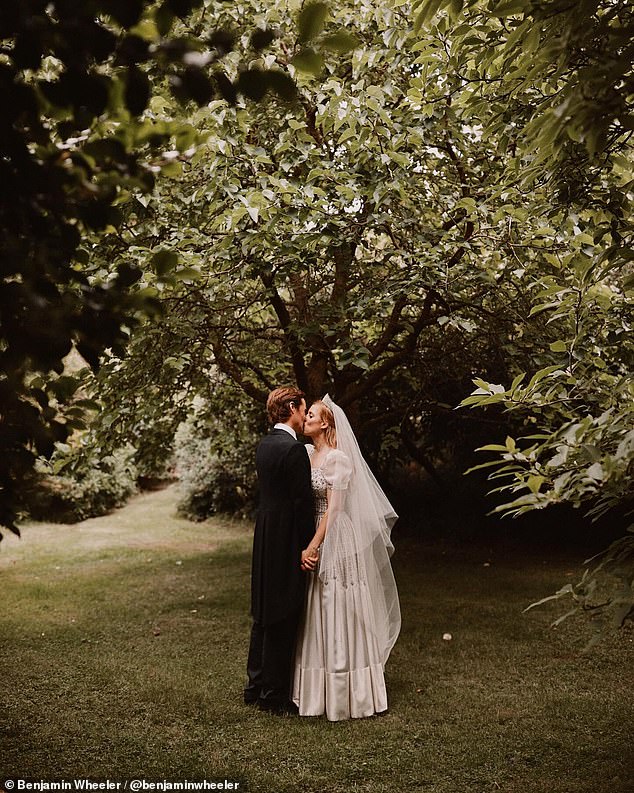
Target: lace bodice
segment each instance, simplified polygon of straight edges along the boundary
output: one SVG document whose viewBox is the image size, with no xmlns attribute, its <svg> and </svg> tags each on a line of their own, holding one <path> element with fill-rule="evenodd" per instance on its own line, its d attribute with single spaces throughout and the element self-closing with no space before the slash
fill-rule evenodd
<svg viewBox="0 0 634 793">
<path fill-rule="evenodd" d="M 315 501 L 315 516 L 317 524 L 321 520 L 327 509 L 327 493 L 328 485 L 322 467 L 318 467 L 311 470 L 311 481 L 313 494 Z"/>
<path fill-rule="evenodd" d="M 336 449 L 330 449 L 322 460 L 320 466 L 311 467 L 311 476 L 312 488 L 315 501 L 315 513 L 317 524 L 328 508 L 327 493 L 328 489 L 342 490 L 346 488 L 351 474 L 351 467 L 347 457 Z M 315 447 L 307 443 L 306 448 L 311 462 L 315 451 Z"/>
<path fill-rule="evenodd" d="M 324 465 L 317 467 L 311 467 L 311 480 L 312 490 L 315 502 L 315 517 L 317 526 L 327 509 L 327 491 L 329 486 L 324 473 Z M 307 443 L 306 448 L 310 459 L 312 459 L 315 449 L 313 445 Z"/>
</svg>

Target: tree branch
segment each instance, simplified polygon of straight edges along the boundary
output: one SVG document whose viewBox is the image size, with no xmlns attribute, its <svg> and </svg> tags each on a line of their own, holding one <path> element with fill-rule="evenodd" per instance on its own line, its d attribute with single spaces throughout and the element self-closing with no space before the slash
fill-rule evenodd
<svg viewBox="0 0 634 793">
<path fill-rule="evenodd" d="M 286 304 L 275 287 L 273 276 L 270 272 L 260 272 L 262 282 L 269 292 L 271 305 L 278 319 L 289 349 L 297 385 L 301 390 L 308 391 L 308 378 L 303 353 L 298 340 L 297 335 L 292 326 L 292 320 Z"/>
<path fill-rule="evenodd" d="M 256 386 L 249 380 L 244 377 L 242 369 L 227 356 L 222 349 L 221 343 L 217 340 L 212 340 L 211 344 L 217 366 L 236 383 L 241 387 L 243 391 L 257 402 L 265 403 L 268 395 L 268 390 L 262 390 Z"/>
<path fill-rule="evenodd" d="M 471 196 L 470 184 L 463 166 L 454 149 L 449 139 L 447 137 L 445 147 L 456 168 L 461 185 L 461 191 L 464 198 L 467 198 Z M 453 267 L 461 260 L 466 251 L 465 246 L 460 246 L 453 254 L 447 263 L 447 267 Z M 465 227 L 464 237 L 465 242 L 469 240 L 473 234 L 475 229 L 475 225 L 472 220 L 467 220 Z"/>
<path fill-rule="evenodd" d="M 403 295 L 396 300 L 385 328 L 379 339 L 372 345 L 368 348 L 372 358 L 376 360 L 386 351 L 389 345 L 401 328 L 401 315 L 403 310 L 407 304 L 407 297 Z"/>
<path fill-rule="evenodd" d="M 436 321 L 436 315 L 433 311 L 433 306 L 439 304 L 439 297 L 435 291 L 429 290 L 420 313 L 411 331 L 404 340 L 402 348 L 385 360 L 382 364 L 371 370 L 368 374 L 346 389 L 339 399 L 342 408 L 355 402 L 364 396 L 375 387 L 393 370 L 407 359 L 414 351 L 422 330 Z"/>
</svg>

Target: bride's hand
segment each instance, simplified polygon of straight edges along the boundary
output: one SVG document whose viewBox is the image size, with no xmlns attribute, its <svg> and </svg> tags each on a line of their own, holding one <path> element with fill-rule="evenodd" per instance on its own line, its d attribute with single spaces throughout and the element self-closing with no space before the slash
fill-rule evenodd
<svg viewBox="0 0 634 793">
<path fill-rule="evenodd" d="M 302 570 L 307 571 L 313 571 L 316 567 L 317 563 L 319 559 L 319 551 L 309 548 L 307 548 L 302 552 L 300 565 Z"/>
</svg>

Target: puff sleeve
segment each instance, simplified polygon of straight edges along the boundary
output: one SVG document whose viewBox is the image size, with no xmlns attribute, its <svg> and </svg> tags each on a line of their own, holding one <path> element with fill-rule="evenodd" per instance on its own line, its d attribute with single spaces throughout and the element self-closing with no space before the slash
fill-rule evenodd
<svg viewBox="0 0 634 793">
<path fill-rule="evenodd" d="M 349 457 L 339 450 L 333 449 L 328 455 L 323 466 L 323 474 L 329 488 L 335 491 L 341 491 L 347 489 L 352 473 L 352 465 Z"/>
</svg>

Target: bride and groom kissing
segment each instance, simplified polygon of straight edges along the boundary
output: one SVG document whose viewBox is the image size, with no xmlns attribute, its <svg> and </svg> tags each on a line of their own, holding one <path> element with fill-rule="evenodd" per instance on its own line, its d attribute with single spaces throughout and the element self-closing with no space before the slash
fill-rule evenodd
<svg viewBox="0 0 634 793">
<path fill-rule="evenodd" d="M 258 446 L 256 460 L 259 490 L 259 503 L 254 533 L 251 590 L 251 612 L 253 619 L 247 665 L 248 682 L 244 692 L 244 701 L 270 713 L 325 716 L 332 721 L 370 716 L 387 711 L 384 666 L 400 630 L 400 608 L 390 558 L 394 549 L 389 536 L 397 516 L 365 461 L 345 412 L 327 396 L 307 407 L 304 393 L 293 385 L 272 390 L 266 403 L 271 430 Z M 305 445 L 297 439 L 300 433 L 312 442 Z"/>
</svg>

